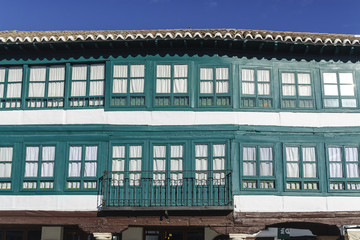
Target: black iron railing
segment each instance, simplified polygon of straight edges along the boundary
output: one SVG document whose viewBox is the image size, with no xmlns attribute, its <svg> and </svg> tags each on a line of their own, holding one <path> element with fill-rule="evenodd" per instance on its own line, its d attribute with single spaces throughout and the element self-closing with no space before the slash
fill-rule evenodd
<svg viewBox="0 0 360 240">
<path fill-rule="evenodd" d="M 145 171 L 137 172 L 133 171 L 121 172 L 105 172 L 103 176 L 99 179 L 99 190 L 100 200 L 99 204 L 101 209 L 121 207 L 204 207 L 227 206 L 232 206 L 232 188 L 231 171 L 224 171 Z"/>
</svg>

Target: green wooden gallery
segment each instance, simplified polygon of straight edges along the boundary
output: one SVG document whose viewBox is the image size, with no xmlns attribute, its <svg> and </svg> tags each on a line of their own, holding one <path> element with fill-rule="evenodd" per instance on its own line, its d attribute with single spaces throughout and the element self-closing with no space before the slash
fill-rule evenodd
<svg viewBox="0 0 360 240">
<path fill-rule="evenodd" d="M 290 239 L 312 240 L 358 239 L 360 235 L 360 157 L 360 35 L 282 32 L 230 29 L 179 29 L 175 30 L 109 31 L 0 31 L 0 172 L 0 240 L 204 240 L 251 239 L 266 240 L 280 238 L 276 231 L 287 232 Z"/>
</svg>

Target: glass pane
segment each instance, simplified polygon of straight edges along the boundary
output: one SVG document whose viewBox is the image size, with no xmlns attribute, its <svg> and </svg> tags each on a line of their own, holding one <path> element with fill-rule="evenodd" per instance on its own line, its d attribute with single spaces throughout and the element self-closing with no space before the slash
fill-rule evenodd
<svg viewBox="0 0 360 240">
<path fill-rule="evenodd" d="M 219 80 L 225 80 L 229 79 L 229 78 L 228 68 L 216 68 L 216 79 Z"/>
<path fill-rule="evenodd" d="M 242 80 L 249 81 L 254 81 L 254 70 L 250 69 L 242 69 Z"/>
<path fill-rule="evenodd" d="M 342 107 L 355 107 L 357 106 L 356 101 L 355 99 L 343 99 L 341 100 L 342 104 Z"/>
<path fill-rule="evenodd" d="M 126 78 L 128 77 L 128 73 L 127 72 L 128 70 L 128 66 L 126 65 L 114 65 L 113 68 L 113 77 L 116 78 Z"/>
<path fill-rule="evenodd" d="M 353 84 L 353 74 L 351 73 L 339 73 L 339 78 L 340 84 Z"/>
<path fill-rule="evenodd" d="M 324 95 L 327 96 L 338 96 L 338 86 L 336 85 L 324 85 Z"/>
<path fill-rule="evenodd" d="M 142 77 L 140 78 L 144 77 L 145 73 L 145 66 L 143 65 L 131 65 L 130 68 L 130 77 Z"/>
<path fill-rule="evenodd" d="M 188 72 L 187 74 L 188 69 L 187 65 L 174 65 L 174 77 L 176 78 L 180 77 L 178 78 L 186 78 L 188 74 Z"/>
<path fill-rule="evenodd" d="M 306 73 L 298 73 L 298 84 L 309 84 L 311 83 L 310 78 L 310 74 Z"/>
<path fill-rule="evenodd" d="M 72 80 L 76 81 L 77 80 L 86 80 L 87 72 L 87 66 L 85 65 L 74 65 L 72 68 Z"/>
<path fill-rule="evenodd" d="M 298 92 L 299 96 L 310 96 L 312 95 L 311 90 L 311 86 L 309 85 L 299 85 L 298 88 L 299 94 Z"/>
<path fill-rule="evenodd" d="M 171 65 L 157 65 L 157 77 L 160 77 L 167 78 L 171 77 Z"/>
<path fill-rule="evenodd" d="M 213 80 L 213 69 L 211 68 L 200 68 L 200 80 Z"/>
<path fill-rule="evenodd" d="M 329 83 L 336 84 L 337 82 L 337 78 L 336 73 L 323 73 L 323 82 L 325 83 Z"/>
<path fill-rule="evenodd" d="M 296 96 L 296 90 L 295 85 L 283 85 L 282 88 L 282 92 L 283 96 Z"/>
<path fill-rule="evenodd" d="M 270 80 L 270 74 L 269 70 L 258 70 L 257 73 L 257 78 L 258 82 L 269 82 Z"/>
<path fill-rule="evenodd" d="M 340 95 L 343 96 L 353 96 L 355 95 L 354 90 L 354 86 L 352 85 L 340 85 Z"/>
<path fill-rule="evenodd" d="M 93 80 L 101 80 L 105 78 L 104 74 L 105 66 L 104 64 L 92 64 L 94 65 L 90 65 L 90 79 Z"/>
<path fill-rule="evenodd" d="M 324 106 L 327 107 L 339 107 L 339 100 L 337 99 L 324 99 Z"/>
<path fill-rule="evenodd" d="M 286 164 L 287 168 L 287 177 L 292 178 L 298 178 L 299 176 L 299 164 L 297 163 L 288 163 Z"/>
<path fill-rule="evenodd" d="M 295 84 L 295 74 L 293 73 L 282 73 L 282 83 L 285 84 L 283 83 L 290 84 Z"/>
</svg>

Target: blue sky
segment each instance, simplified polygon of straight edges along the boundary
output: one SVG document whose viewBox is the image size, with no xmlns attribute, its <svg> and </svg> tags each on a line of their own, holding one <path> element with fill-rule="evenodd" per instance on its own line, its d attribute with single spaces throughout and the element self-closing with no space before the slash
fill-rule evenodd
<svg viewBox="0 0 360 240">
<path fill-rule="evenodd" d="M 314 32 L 360 34 L 360 0 L 225 0 L 60 0 L 56 1 L 52 0 L 3 0 L 1 3 L 0 30 L 140 30 L 144 29 L 209 28 L 230 28 L 304 32 Z"/>
</svg>

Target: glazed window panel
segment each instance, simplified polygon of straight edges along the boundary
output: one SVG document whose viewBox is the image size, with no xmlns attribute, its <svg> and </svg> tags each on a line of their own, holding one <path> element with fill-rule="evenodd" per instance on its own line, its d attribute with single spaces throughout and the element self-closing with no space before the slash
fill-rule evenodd
<svg viewBox="0 0 360 240">
<path fill-rule="evenodd" d="M 231 104 L 230 86 L 229 69 L 228 67 L 200 67 L 200 88 L 199 105 L 200 107 L 219 106 L 230 106 Z"/>
<path fill-rule="evenodd" d="M 98 107 L 104 105 L 104 96 L 105 74 L 105 64 L 79 64 L 71 66 L 71 88 L 69 101 L 70 107 Z"/>
<path fill-rule="evenodd" d="M 7 146 L 2 146 L 4 147 L 0 147 L 0 191 L 5 190 L 10 190 L 12 186 L 11 176 L 12 171 L 13 153 L 13 147 Z"/>
<path fill-rule="evenodd" d="M 69 147 L 68 169 L 68 173 L 66 185 L 66 189 L 96 189 L 97 185 L 97 177 L 98 145 L 73 145 Z"/>
<path fill-rule="evenodd" d="M 23 185 L 23 189 L 31 190 L 32 189 L 41 189 L 45 190 L 54 188 L 54 176 L 55 154 L 55 146 L 45 146 L 42 145 L 38 146 L 26 146 L 25 167 Z"/>
<path fill-rule="evenodd" d="M 241 70 L 241 91 L 242 95 L 241 99 L 242 107 L 252 107 L 271 108 L 273 104 L 272 103 L 272 91 L 270 74 L 270 70 L 264 69 L 256 69 L 246 68 Z"/>
<path fill-rule="evenodd" d="M 139 186 L 141 182 L 142 160 L 143 156 L 142 149 L 142 145 L 130 145 L 127 144 L 123 145 L 113 145 L 112 156 L 112 186 L 122 186 L 126 185 L 135 186 Z"/>
<path fill-rule="evenodd" d="M 226 185 L 226 160 L 227 156 L 226 151 L 226 144 L 195 144 L 195 185 L 207 185 L 211 184 L 216 185 Z"/>
<path fill-rule="evenodd" d="M 23 68 L 19 66 L 16 66 L 12 67 L 1 67 L 0 70 L 0 108 L 20 108 L 21 106 L 22 80 L 23 82 Z"/>
<path fill-rule="evenodd" d="M 274 166 L 273 155 L 273 147 L 269 146 L 253 146 L 241 146 L 242 160 L 242 189 L 261 189 L 270 190 L 275 188 Z"/>
<path fill-rule="evenodd" d="M 360 163 L 358 153 L 358 146 L 329 146 L 328 149 L 329 173 L 330 179 L 330 190 L 360 190 L 360 173 L 359 169 Z"/>
<path fill-rule="evenodd" d="M 115 64 L 113 67 L 113 84 L 112 91 L 111 106 L 145 106 L 145 65 L 141 64 Z"/>
<path fill-rule="evenodd" d="M 26 101 L 26 108 L 55 108 L 64 107 L 64 95 L 65 73 L 65 66 L 61 65 L 54 65 L 50 66 L 34 66 L 30 67 L 29 80 L 28 91 Z"/>
<path fill-rule="evenodd" d="M 284 108 L 314 108 L 315 104 L 314 99 L 312 92 L 311 76 L 309 73 L 293 72 L 281 72 L 281 79 L 282 94 L 281 107 Z"/>
<path fill-rule="evenodd" d="M 286 189 L 295 191 L 304 190 L 319 190 L 319 182 L 317 176 L 316 148 L 311 146 L 285 146 L 286 171 Z"/>
<path fill-rule="evenodd" d="M 174 106 L 189 106 L 188 75 L 188 64 L 158 64 L 156 67 L 156 79 L 155 96 L 155 100 L 154 105 L 159 107 Z"/>
<path fill-rule="evenodd" d="M 353 108 L 357 107 L 357 103 L 355 91 L 355 85 L 352 73 L 346 72 L 323 72 L 322 76 L 323 84 L 323 103 L 325 108 Z"/>
<path fill-rule="evenodd" d="M 153 145 L 153 185 L 158 186 L 162 186 L 170 184 L 170 185 L 175 186 L 182 185 L 183 175 L 183 153 L 184 149 L 183 145 L 171 144 L 164 145 Z"/>
</svg>

